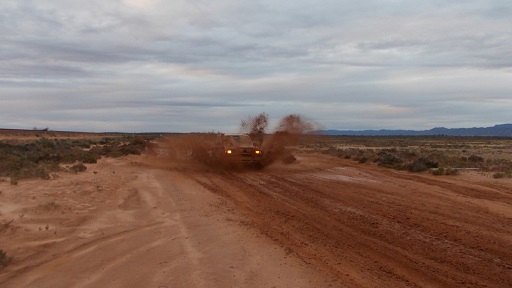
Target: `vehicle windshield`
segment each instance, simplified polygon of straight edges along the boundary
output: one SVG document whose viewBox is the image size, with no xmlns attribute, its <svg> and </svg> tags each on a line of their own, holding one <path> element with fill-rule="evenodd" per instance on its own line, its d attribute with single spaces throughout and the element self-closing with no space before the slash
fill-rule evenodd
<svg viewBox="0 0 512 288">
<path fill-rule="evenodd" d="M 243 146 L 253 146 L 253 143 L 251 139 L 248 135 L 231 135 L 230 138 L 236 145 Z"/>
</svg>

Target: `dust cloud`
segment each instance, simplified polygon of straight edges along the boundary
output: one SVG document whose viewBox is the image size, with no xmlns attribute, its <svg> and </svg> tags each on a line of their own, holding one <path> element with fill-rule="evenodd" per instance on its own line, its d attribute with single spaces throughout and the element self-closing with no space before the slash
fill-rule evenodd
<svg viewBox="0 0 512 288">
<path fill-rule="evenodd" d="M 290 114 L 282 119 L 274 132 L 266 137 L 262 144 L 262 148 L 265 154 L 265 164 L 269 165 L 275 161 L 280 160 L 286 164 L 293 163 L 296 159 L 294 155 L 290 151 L 285 148 L 288 146 L 292 146 L 298 144 L 302 136 L 315 130 L 318 126 L 317 124 L 301 115 L 297 114 Z"/>
<path fill-rule="evenodd" d="M 250 116 L 245 119 L 241 120 L 239 132 L 249 134 L 254 143 L 264 151 L 264 166 L 270 165 L 277 160 L 281 160 L 285 163 L 291 163 L 295 161 L 295 157 L 285 147 L 296 145 L 300 140 L 301 136 L 313 131 L 319 126 L 312 121 L 307 119 L 303 116 L 298 114 L 291 114 L 281 119 L 275 131 L 268 133 L 267 129 L 269 121 L 269 116 L 265 113 L 261 113 L 256 116 Z"/>
<path fill-rule="evenodd" d="M 213 145 L 216 134 L 212 133 L 192 133 L 190 134 L 177 134 L 167 135 L 154 142 L 148 149 L 148 155 L 151 165 L 157 168 L 175 168 L 179 167 L 184 168 L 200 167 L 211 162 L 208 152 Z"/>
<path fill-rule="evenodd" d="M 315 130 L 317 126 L 315 123 L 298 114 L 291 114 L 281 119 L 278 124 L 275 130 L 271 132 L 267 131 L 270 121 L 267 113 L 261 113 L 256 116 L 250 116 L 240 121 L 239 132 L 250 136 L 254 144 L 263 150 L 264 156 L 260 168 L 267 166 L 276 161 L 281 161 L 288 164 L 295 161 L 295 156 L 286 148 L 295 145 L 300 141 L 301 136 Z M 180 134 L 168 135 L 163 137 L 148 147 L 148 156 L 152 165 L 162 168 L 177 167 L 187 167 L 224 169 L 228 167 L 231 169 L 245 168 L 240 165 L 232 165 L 227 166 L 212 158 L 211 152 L 217 133 L 193 133 L 189 134 Z"/>
</svg>

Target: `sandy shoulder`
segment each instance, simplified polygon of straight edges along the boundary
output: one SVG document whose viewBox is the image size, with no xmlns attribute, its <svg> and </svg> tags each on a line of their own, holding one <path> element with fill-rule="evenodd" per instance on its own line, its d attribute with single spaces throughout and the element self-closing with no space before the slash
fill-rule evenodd
<svg viewBox="0 0 512 288">
<path fill-rule="evenodd" d="M 0 221 L 4 224 L 0 233 L 2 249 L 14 258 L 12 264 L 0 273 L 0 286 L 5 287 L 245 287 L 309 287 L 324 284 L 325 278 L 250 227 L 244 225 L 240 215 L 225 205 L 225 201 L 186 177 L 186 173 L 173 170 L 153 169 L 144 164 L 145 158 L 132 156 L 121 159 L 103 159 L 97 164 L 89 165 L 87 171 L 79 174 L 60 173 L 52 180 L 25 180 L 14 186 L 7 181 L 0 182 Z"/>
</svg>

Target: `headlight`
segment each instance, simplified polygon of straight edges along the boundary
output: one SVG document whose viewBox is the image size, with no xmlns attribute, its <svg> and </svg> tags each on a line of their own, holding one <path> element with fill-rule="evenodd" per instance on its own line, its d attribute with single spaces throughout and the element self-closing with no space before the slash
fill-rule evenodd
<svg viewBox="0 0 512 288">
<path fill-rule="evenodd" d="M 228 149 L 227 151 L 226 149 L 226 154 L 232 154 L 232 150 Z"/>
<path fill-rule="evenodd" d="M 262 151 L 260 150 L 255 150 L 255 154 L 260 155 L 262 154 Z"/>
</svg>

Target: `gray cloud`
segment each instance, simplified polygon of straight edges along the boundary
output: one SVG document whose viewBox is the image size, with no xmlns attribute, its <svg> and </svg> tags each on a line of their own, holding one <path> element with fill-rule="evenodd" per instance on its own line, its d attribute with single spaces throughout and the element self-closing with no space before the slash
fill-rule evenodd
<svg viewBox="0 0 512 288">
<path fill-rule="evenodd" d="M 512 17 L 512 4 L 507 1 L 379 1 L 246 1 L 222 0 L 213 2 L 199 1 L 123 0 L 75 2 L 66 1 L 3 0 L 0 4 L 0 125 L 15 128 L 43 127 L 92 131 L 204 131 L 236 129 L 239 120 L 247 115 L 268 112 L 275 120 L 289 113 L 302 113 L 329 128 L 352 129 L 388 128 L 427 129 L 436 126 L 456 127 L 481 126 L 510 122 L 512 79 Z"/>
</svg>

